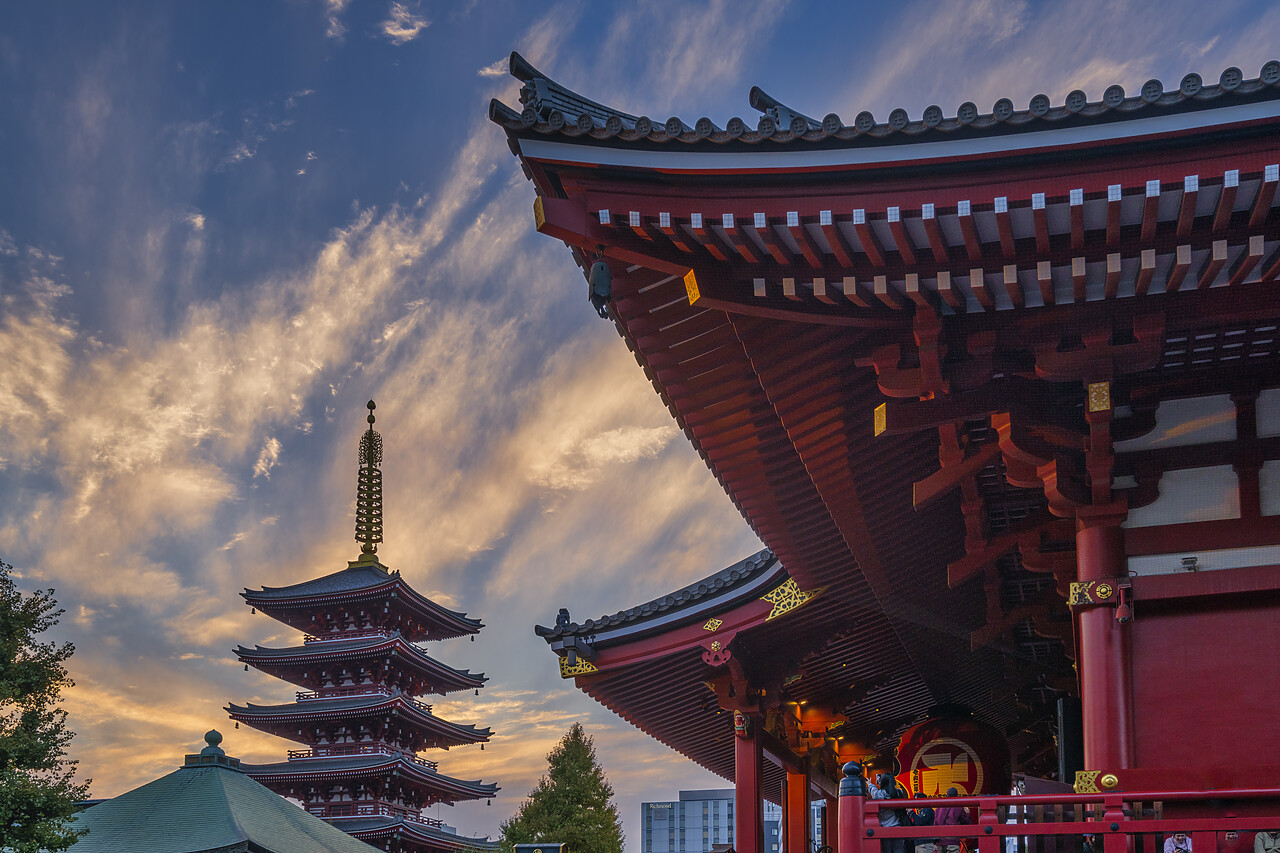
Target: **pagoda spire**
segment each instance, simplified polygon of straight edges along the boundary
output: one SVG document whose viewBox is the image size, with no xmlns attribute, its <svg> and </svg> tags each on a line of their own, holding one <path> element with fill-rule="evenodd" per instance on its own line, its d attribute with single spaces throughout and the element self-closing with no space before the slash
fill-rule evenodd
<svg viewBox="0 0 1280 853">
<path fill-rule="evenodd" d="M 378 543 L 383 542 L 382 515 L 382 473 L 380 469 L 382 458 L 382 437 L 374 429 L 375 417 L 373 412 L 376 407 L 371 399 L 367 404 L 369 412 L 367 419 L 369 426 L 360 439 L 358 482 L 356 505 L 355 539 L 361 543 L 361 558 L 365 559 L 376 554 Z"/>
</svg>

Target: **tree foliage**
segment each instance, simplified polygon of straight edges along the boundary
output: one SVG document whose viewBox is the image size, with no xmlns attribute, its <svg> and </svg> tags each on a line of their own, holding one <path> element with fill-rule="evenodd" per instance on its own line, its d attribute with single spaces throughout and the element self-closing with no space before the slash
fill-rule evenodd
<svg viewBox="0 0 1280 853">
<path fill-rule="evenodd" d="M 56 624 L 63 611 L 58 609 L 51 590 L 41 590 L 25 596 L 11 578 L 12 566 L 0 560 L 0 849 L 23 853 L 64 850 L 80 836 L 67 824 L 77 801 L 87 798 L 88 783 L 78 785 L 74 783 L 75 762 L 65 760 L 66 748 L 74 734 L 65 727 L 66 713 L 57 707 L 63 689 L 73 685 L 63 664 L 75 650 L 70 643 L 39 642 L 37 636 Z"/>
<path fill-rule="evenodd" d="M 574 723 L 547 757 L 549 768 L 514 816 L 501 825 L 501 844 L 509 852 L 516 843 L 567 843 L 568 853 L 622 853 L 623 835 L 618 809 L 612 802 L 613 790 L 596 759 L 593 741 L 578 723 Z"/>
</svg>

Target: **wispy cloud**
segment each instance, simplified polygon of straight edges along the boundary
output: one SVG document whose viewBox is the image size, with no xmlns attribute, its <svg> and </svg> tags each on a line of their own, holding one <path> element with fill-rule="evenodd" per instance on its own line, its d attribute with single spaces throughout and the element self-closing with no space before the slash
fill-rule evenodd
<svg viewBox="0 0 1280 853">
<path fill-rule="evenodd" d="M 394 45 L 402 45 L 417 38 L 431 23 L 427 19 L 412 12 L 406 4 L 394 1 L 389 10 L 389 17 L 380 23 L 381 31 Z"/>
<path fill-rule="evenodd" d="M 488 78 L 500 78 L 504 76 L 508 73 L 508 69 L 509 61 L 507 57 L 503 57 L 488 65 L 481 68 L 477 71 L 478 76 Z"/>
<path fill-rule="evenodd" d="M 327 25 L 325 34 L 327 38 L 340 40 L 346 34 L 346 27 L 340 17 L 351 0 L 325 0 Z"/>
</svg>

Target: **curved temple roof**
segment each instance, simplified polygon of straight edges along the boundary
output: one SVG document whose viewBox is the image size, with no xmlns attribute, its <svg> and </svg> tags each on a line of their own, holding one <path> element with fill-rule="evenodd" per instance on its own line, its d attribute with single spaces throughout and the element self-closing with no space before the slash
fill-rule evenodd
<svg viewBox="0 0 1280 853">
<path fill-rule="evenodd" d="M 535 626 L 535 633 L 550 642 L 569 636 L 584 636 L 626 628 L 628 634 L 642 632 L 647 628 L 664 629 L 672 619 L 686 617 L 703 602 L 713 603 L 718 608 L 731 606 L 733 602 L 756 593 L 763 587 L 775 586 L 787 577 L 781 564 L 769 550 L 765 549 L 706 578 L 644 604 L 595 619 L 589 619 L 580 625 L 568 621 L 568 610 L 563 610 L 554 627 Z"/>
<path fill-rule="evenodd" d="M 397 635 L 383 637 L 377 636 L 311 643 L 301 646 L 282 648 L 274 648 L 257 645 L 251 649 L 244 646 L 237 647 L 234 651 L 240 661 L 252 663 L 259 668 L 280 669 L 299 666 L 317 660 L 352 661 L 393 651 L 401 656 L 404 662 L 413 664 L 423 671 L 435 676 L 436 692 L 443 694 L 454 691 L 479 687 L 488 680 L 485 675 L 451 667 L 429 656 L 418 646 Z"/>
<path fill-rule="evenodd" d="M 246 602 L 273 614 L 303 605 L 309 607 L 318 603 L 356 599 L 381 592 L 394 593 L 395 600 L 429 618 L 436 627 L 431 639 L 442 639 L 477 633 L 483 626 L 479 620 L 468 618 L 465 613 L 444 608 L 417 592 L 402 579 L 399 571 L 391 572 L 377 560 L 353 562 L 345 569 L 314 579 L 283 587 L 264 587 L 259 590 L 245 589 L 242 595 Z"/>
<path fill-rule="evenodd" d="M 301 719 L 336 719 L 344 717 L 357 717 L 394 710 L 406 721 L 414 721 L 425 731 L 430 731 L 448 738 L 454 745 L 487 741 L 493 733 L 489 728 L 480 729 L 473 725 L 452 723 L 430 713 L 430 707 L 402 695 L 374 694 L 358 696 L 321 697 L 298 702 L 278 705 L 258 705 L 251 703 L 241 706 L 230 703 L 224 708 L 232 718 L 252 724 L 260 722 L 264 724 L 279 723 Z"/>
<path fill-rule="evenodd" d="M 834 112 L 819 121 L 802 114 L 753 86 L 749 98 L 751 106 L 763 113 L 752 130 L 742 118 L 730 118 L 722 128 L 706 117 L 700 118 L 691 126 L 676 116 L 660 122 L 627 114 L 588 100 L 541 74 L 515 51 L 510 56 L 510 73 L 525 82 L 520 96 L 523 109 L 518 112 L 495 100 L 490 103 L 489 118 L 511 131 L 528 131 L 571 138 L 586 136 L 637 144 L 679 142 L 691 145 L 877 145 L 1105 123 L 1127 118 L 1172 114 L 1280 98 L 1280 61 L 1267 61 L 1256 78 L 1248 79 L 1238 67 L 1224 70 L 1217 83 L 1206 84 L 1197 73 L 1186 74 L 1177 88 L 1167 91 L 1160 80 L 1150 80 L 1131 96 L 1118 83 L 1107 88 L 1099 101 L 1090 101 L 1082 90 L 1072 91 L 1061 105 L 1053 105 L 1047 94 L 1036 95 L 1025 109 L 1017 109 L 1008 98 L 999 99 L 987 113 L 971 102 L 962 103 L 950 117 L 938 105 L 929 105 L 916 120 L 903 108 L 894 109 L 883 123 L 867 111 L 859 112 L 850 125 Z"/>
<path fill-rule="evenodd" d="M 491 797 L 500 789 L 495 783 L 483 783 L 477 780 L 462 780 L 441 774 L 418 762 L 408 760 L 402 756 L 389 756 L 376 754 L 309 759 L 258 765 L 241 764 L 243 772 L 252 778 L 270 781 L 297 778 L 353 777 L 368 774 L 384 776 L 389 768 L 395 769 L 402 776 L 434 790 L 448 794 L 454 799 L 477 799 Z"/>
</svg>

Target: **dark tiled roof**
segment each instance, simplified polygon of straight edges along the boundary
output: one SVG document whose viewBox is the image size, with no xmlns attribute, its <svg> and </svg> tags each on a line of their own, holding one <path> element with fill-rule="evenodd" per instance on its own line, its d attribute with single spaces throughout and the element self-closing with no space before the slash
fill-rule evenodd
<svg viewBox="0 0 1280 853">
<path fill-rule="evenodd" d="M 640 622 L 668 613 L 690 607 L 710 597 L 722 598 L 761 576 L 774 572 L 778 573 L 780 579 L 784 577 L 782 567 L 771 551 L 765 549 L 706 578 L 644 604 L 595 619 L 589 619 L 581 625 L 561 618 L 553 628 L 535 626 L 535 633 L 549 641 L 571 635 L 587 635 Z"/>
<path fill-rule="evenodd" d="M 365 838 L 380 838 L 400 834 L 426 840 L 444 848 L 470 850 L 496 850 L 500 848 L 499 842 L 483 838 L 468 837 L 445 831 L 416 821 L 390 816 L 374 817 L 334 818 L 331 823 L 345 832 Z"/>
<path fill-rule="evenodd" d="M 488 680 L 484 674 L 453 668 L 431 657 L 416 644 L 397 638 L 375 636 L 328 642 L 317 643 L 285 648 L 274 648 L 257 645 L 252 649 L 239 645 L 233 652 L 239 657 L 283 663 L 295 658 L 311 658 L 321 656 L 332 656 L 355 657 L 359 652 L 394 644 L 407 655 L 426 668 L 441 671 L 469 683 L 481 684 Z"/>
<path fill-rule="evenodd" d="M 525 82 L 520 95 L 523 110 L 518 113 L 495 99 L 490 103 L 489 118 L 512 132 L 619 140 L 630 143 L 664 143 L 676 140 L 690 144 L 804 143 L 867 145 L 1074 126 L 1212 108 L 1228 104 L 1280 98 L 1280 61 L 1267 61 L 1256 78 L 1246 80 L 1239 68 L 1227 68 L 1216 84 L 1206 84 L 1197 73 L 1186 74 L 1177 88 L 1167 91 L 1159 80 L 1148 80 L 1137 94 L 1127 95 L 1120 85 L 1109 86 L 1098 101 L 1090 101 L 1082 90 L 1072 91 L 1061 105 L 1053 106 L 1047 94 L 1036 95 L 1025 109 L 1017 110 L 1008 98 L 999 99 L 988 113 L 980 113 L 976 105 L 967 101 L 950 117 L 937 105 L 928 106 L 916 120 L 903 108 L 894 109 L 883 123 L 864 110 L 848 125 L 834 112 L 818 121 L 790 108 L 755 87 L 750 91 L 750 105 L 763 113 L 752 128 L 742 118 L 731 118 L 722 129 L 707 117 L 698 119 L 692 127 L 677 117 L 656 122 L 616 111 L 591 101 L 545 77 L 514 51 L 509 62 L 512 75 Z"/>
<path fill-rule="evenodd" d="M 318 849 L 338 853 L 373 853 L 375 849 L 290 803 L 241 772 L 217 765 L 183 768 L 76 815 L 74 827 L 89 832 L 68 850 L 72 853 L 115 853 L 126 850 L 142 853 L 201 853 L 231 850 L 262 850 L 274 853 L 312 853 Z"/>
<path fill-rule="evenodd" d="M 288 599 L 354 591 L 386 584 L 398 578 L 399 572 L 391 573 L 382 565 L 375 563 L 367 563 L 354 565 L 340 571 L 318 578 L 283 587 L 264 587 L 260 590 L 245 590 L 245 596 L 256 600 Z"/>
<path fill-rule="evenodd" d="M 250 603 L 268 610 L 275 603 L 291 602 L 300 599 L 356 594 L 393 583 L 406 603 L 413 603 L 427 611 L 459 623 L 459 631 L 474 633 L 483 626 L 479 620 L 468 618 L 465 613 L 445 608 L 414 590 L 401 577 L 399 571 L 391 572 L 375 561 L 353 563 L 343 570 L 318 578 L 283 587 L 264 587 L 259 590 L 244 589 L 242 596 Z"/>
<path fill-rule="evenodd" d="M 430 779 L 434 783 L 442 787 L 478 796 L 491 796 L 500 789 L 493 783 L 483 783 L 478 780 L 462 780 L 441 774 L 427 766 L 401 757 L 373 754 L 310 759 L 280 762 L 257 765 L 241 764 L 243 772 L 251 777 L 312 776 L 318 774 L 352 772 L 399 764 L 401 773 Z"/>
<path fill-rule="evenodd" d="M 445 729 L 455 732 L 459 737 L 485 741 L 493 734 L 490 728 L 480 729 L 473 725 L 452 723 L 429 712 L 429 707 L 406 697 L 395 697 L 384 694 L 372 694 L 365 696 L 320 698 L 279 705 L 256 705 L 250 702 L 241 707 L 230 702 L 224 709 L 233 716 L 268 718 L 274 717 L 285 718 L 304 715 L 325 715 L 347 711 L 357 711 L 369 708 L 376 708 L 390 703 L 397 698 L 403 699 L 403 707 L 407 713 L 411 708 L 418 714 Z"/>
</svg>

